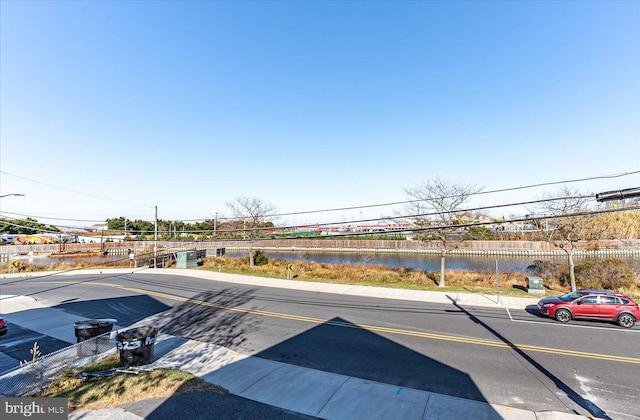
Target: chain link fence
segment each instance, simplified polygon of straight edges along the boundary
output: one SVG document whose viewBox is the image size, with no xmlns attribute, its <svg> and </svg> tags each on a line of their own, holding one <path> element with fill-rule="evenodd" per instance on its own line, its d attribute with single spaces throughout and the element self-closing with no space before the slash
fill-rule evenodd
<svg viewBox="0 0 640 420">
<path fill-rule="evenodd" d="M 107 355 L 115 352 L 117 331 L 112 331 L 67 347 L 46 355 L 38 357 L 35 361 L 27 361 L 27 363 L 0 374 L 0 397 L 21 397 L 33 394 L 45 388 L 59 377 L 66 368 L 80 366 L 97 361 Z"/>
</svg>

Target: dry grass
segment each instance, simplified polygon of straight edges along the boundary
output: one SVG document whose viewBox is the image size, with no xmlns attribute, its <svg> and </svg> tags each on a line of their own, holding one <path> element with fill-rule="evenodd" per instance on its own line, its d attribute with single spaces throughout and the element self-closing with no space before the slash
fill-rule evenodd
<svg viewBox="0 0 640 420">
<path fill-rule="evenodd" d="M 36 396 L 41 397 L 59 397 L 68 398 L 70 411 L 106 408 L 146 399 L 169 397 L 178 394 L 200 391 L 209 391 L 221 393 L 229 393 L 225 388 L 207 382 L 188 373 L 171 369 L 157 369 L 137 374 L 125 373 L 116 373 L 111 376 L 101 377 L 83 381 L 77 377 L 82 372 L 95 372 L 115 368 L 118 364 L 118 356 L 112 356 L 96 364 L 89 365 L 81 369 L 71 369 L 65 372 L 58 381 L 52 384 L 45 390 Z"/>
<path fill-rule="evenodd" d="M 394 268 L 378 265 L 354 264 L 326 264 L 307 261 L 295 262 L 294 276 L 296 280 L 311 281 L 319 281 L 333 283 L 365 285 L 422 290 L 443 290 L 438 287 L 440 271 L 430 271 L 408 268 Z M 203 269 L 233 273 L 286 279 L 289 261 L 270 259 L 267 264 L 258 266 L 250 267 L 246 258 L 232 258 L 220 257 L 206 260 Z M 452 291 L 486 293 L 495 293 L 496 283 L 496 276 L 495 271 L 484 271 L 452 270 L 448 269 L 445 274 L 446 291 Z M 501 294 L 517 296 L 529 296 L 524 289 L 526 280 L 526 275 L 520 272 L 498 272 L 498 286 Z M 551 278 L 545 278 L 545 286 L 552 292 L 562 293 L 570 290 L 560 285 L 558 281 Z"/>
<path fill-rule="evenodd" d="M 75 263 L 61 262 L 57 262 L 43 266 L 32 264 L 23 263 L 18 269 L 12 269 L 11 272 L 5 264 L 0 269 L 0 274 L 15 273 L 24 273 L 48 271 L 70 271 L 91 268 L 101 268 L 105 269 L 110 268 L 125 268 L 129 267 L 129 261 L 127 260 L 117 261 L 101 264 L 92 263 L 78 259 Z"/>
<path fill-rule="evenodd" d="M 294 273 L 296 280 L 402 288 L 421 290 L 442 290 L 437 287 L 440 275 L 439 271 L 428 271 L 409 268 L 392 268 L 380 265 L 358 264 L 327 264 L 308 261 L 300 261 L 295 263 Z M 270 258 L 268 264 L 250 267 L 247 258 L 236 258 L 218 257 L 206 259 L 202 269 L 249 275 L 286 279 L 289 261 Z M 445 275 L 446 291 L 495 293 L 496 281 L 494 271 L 477 271 L 447 269 Z M 70 271 L 85 268 L 122 268 L 129 267 L 129 260 L 124 260 L 102 265 L 89 264 L 80 260 L 74 264 L 60 263 L 49 265 L 45 267 L 29 266 L 22 267 L 22 272 L 49 271 Z M 524 289 L 527 275 L 520 272 L 499 272 L 498 278 L 500 293 L 515 296 L 529 296 Z M 551 276 L 543 276 L 544 284 L 548 292 L 559 294 L 570 290 L 569 286 L 560 284 L 559 280 Z M 636 281 L 634 285 L 616 291 L 640 300 L 640 286 Z M 7 273 L 7 266 L 2 266 L 0 272 Z"/>
</svg>

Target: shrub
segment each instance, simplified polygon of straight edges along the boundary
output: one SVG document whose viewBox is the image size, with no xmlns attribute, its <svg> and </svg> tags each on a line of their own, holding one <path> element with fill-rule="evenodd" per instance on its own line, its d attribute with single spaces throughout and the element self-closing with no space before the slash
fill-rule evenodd
<svg viewBox="0 0 640 420">
<path fill-rule="evenodd" d="M 258 250 L 259 251 L 255 251 L 254 258 L 254 264 L 259 266 L 260 265 L 265 265 L 269 263 L 269 259 L 265 256 L 263 252 Z"/>
<path fill-rule="evenodd" d="M 494 231 L 486 227 L 480 226 L 475 227 L 470 227 L 465 230 L 464 237 L 465 240 L 496 240 L 496 235 Z"/>
<path fill-rule="evenodd" d="M 554 279 L 558 279 L 559 284 L 562 286 L 566 286 L 570 283 L 569 278 L 568 269 L 566 263 L 556 263 L 548 261 L 535 260 L 532 264 L 527 267 L 527 272 L 541 277 L 548 281 Z"/>
<path fill-rule="evenodd" d="M 595 258 L 576 265 L 575 269 L 577 285 L 581 288 L 598 288 L 614 290 L 615 291 L 635 285 L 636 276 L 633 270 L 629 267 L 627 262 L 621 259 L 615 258 L 605 259 Z"/>
</svg>

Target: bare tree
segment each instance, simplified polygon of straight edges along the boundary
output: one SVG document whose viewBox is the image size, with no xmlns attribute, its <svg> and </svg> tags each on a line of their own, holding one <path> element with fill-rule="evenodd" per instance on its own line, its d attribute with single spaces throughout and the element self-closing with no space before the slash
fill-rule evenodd
<svg viewBox="0 0 640 420">
<path fill-rule="evenodd" d="M 571 289 L 575 292 L 577 288 L 576 284 L 574 255 L 580 240 L 597 239 L 606 226 L 599 226 L 593 223 L 593 216 L 586 214 L 589 210 L 588 203 L 591 197 L 582 194 L 576 189 L 565 186 L 560 189 L 558 193 L 553 195 L 546 194 L 543 198 L 549 201 L 540 204 L 540 210 L 544 212 L 544 216 L 550 221 L 547 229 L 542 229 L 541 234 L 543 239 L 563 250 L 567 255 Z"/>
<path fill-rule="evenodd" d="M 273 205 L 264 201 L 258 197 L 238 196 L 235 200 L 226 203 L 227 207 L 231 210 L 232 214 L 242 222 L 243 228 L 243 238 L 247 239 L 247 228 L 251 237 L 255 236 L 256 229 L 273 226 L 272 220 L 277 212 L 277 208 Z M 250 262 L 250 266 L 254 267 L 254 257 L 255 253 L 253 249 L 253 242 L 251 242 L 249 252 Z"/>
<path fill-rule="evenodd" d="M 257 197 L 239 196 L 233 201 L 227 202 L 226 204 L 234 216 L 246 222 L 247 224 L 247 228 L 253 229 L 254 228 L 263 227 L 273 219 L 275 214 L 278 210 L 276 207 L 270 204 Z"/>
<path fill-rule="evenodd" d="M 366 279 L 366 272 L 367 266 L 368 266 L 372 265 L 375 260 L 375 256 L 368 252 L 363 250 L 359 253 L 358 258 L 360 264 L 362 265 L 363 275 Z"/>
<path fill-rule="evenodd" d="M 482 191 L 483 187 L 467 184 L 451 183 L 436 176 L 434 179 L 410 188 L 404 188 L 404 192 L 413 199 L 408 210 L 412 211 L 419 210 L 421 213 L 415 214 L 417 226 L 430 226 L 434 228 L 429 230 L 429 234 L 424 237 L 424 241 L 434 241 L 440 250 L 440 274 L 439 287 L 445 287 L 445 261 L 447 252 L 465 237 L 462 233 L 455 233 L 455 225 L 458 220 L 458 216 L 465 211 L 458 208 L 472 195 Z"/>
</svg>

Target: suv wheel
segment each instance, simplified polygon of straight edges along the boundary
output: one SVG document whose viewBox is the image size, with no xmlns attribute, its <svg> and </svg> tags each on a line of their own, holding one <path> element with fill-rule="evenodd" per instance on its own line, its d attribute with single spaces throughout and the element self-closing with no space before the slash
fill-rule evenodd
<svg viewBox="0 0 640 420">
<path fill-rule="evenodd" d="M 557 310 L 555 315 L 555 319 L 561 322 L 565 323 L 571 320 L 572 317 L 570 311 L 566 309 L 561 309 Z"/>
<path fill-rule="evenodd" d="M 625 328 L 631 328 L 635 323 L 635 317 L 632 315 L 627 313 L 623 313 L 618 316 L 617 321 L 618 325 L 619 325 Z"/>
</svg>

